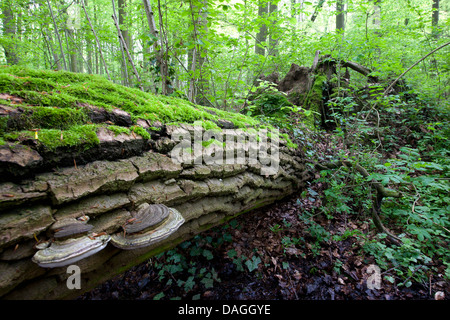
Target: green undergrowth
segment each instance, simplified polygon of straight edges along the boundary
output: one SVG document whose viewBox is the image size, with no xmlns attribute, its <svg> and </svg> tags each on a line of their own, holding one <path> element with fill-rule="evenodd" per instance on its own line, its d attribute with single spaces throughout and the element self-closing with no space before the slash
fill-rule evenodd
<svg viewBox="0 0 450 320">
<path fill-rule="evenodd" d="M 379 216 L 386 228 L 400 239 L 399 243 L 391 243 L 386 232 L 381 232 L 371 223 L 371 232 L 358 237 L 361 244 L 361 254 L 372 257 L 377 265 L 383 270 L 383 280 L 401 286 L 410 287 L 414 282 L 427 284 L 430 277 L 450 279 L 450 256 L 449 252 L 450 234 L 449 204 L 450 144 L 449 136 L 450 128 L 448 121 L 450 110 L 445 103 L 440 104 L 416 93 L 414 99 L 405 94 L 377 97 L 369 102 L 371 107 L 359 112 L 350 112 L 354 105 L 350 99 L 341 99 L 332 108 L 341 110 L 334 113 L 337 128 L 333 138 L 336 144 L 346 142 L 346 147 L 336 153 L 334 159 L 347 159 L 366 169 L 369 175 L 365 178 L 358 171 L 351 167 L 342 166 L 336 169 L 320 170 L 320 177 L 315 181 L 325 186 L 324 194 L 321 200 L 324 204 L 318 210 L 329 219 L 344 215 L 358 217 L 362 215 L 370 217 L 377 193 L 371 183 L 376 182 L 387 188 L 395 189 L 400 194 L 399 198 L 385 197 L 381 203 Z"/>
<path fill-rule="evenodd" d="M 235 128 L 246 130 L 250 127 L 262 127 L 260 121 L 249 116 L 206 107 L 193 104 L 180 98 L 160 96 L 115 84 L 100 76 L 85 74 L 79 74 L 63 71 L 41 70 L 35 70 L 17 66 L 0 68 L 0 93 L 5 93 L 22 98 L 24 102 L 17 104 L 10 103 L 6 100 L 0 100 L 1 104 L 11 107 L 19 107 L 24 110 L 18 122 L 21 126 L 13 127 L 13 132 L 6 132 L 7 117 L 0 118 L 0 144 L 20 138 L 34 137 L 37 129 L 39 140 L 50 149 L 54 149 L 60 146 L 71 146 L 84 143 L 87 147 L 98 142 L 98 138 L 93 138 L 100 125 L 90 125 L 87 108 L 98 107 L 109 111 L 118 108 L 129 113 L 134 124 L 139 119 L 149 120 L 151 123 L 160 122 L 164 124 L 187 124 L 200 123 L 205 130 L 214 129 L 221 130 L 217 124 L 218 120 L 226 120 L 232 122 Z M 150 134 L 143 128 L 137 125 L 128 128 L 111 125 L 106 128 L 116 133 L 138 134 L 146 139 L 150 139 Z M 283 136 L 288 146 L 295 147 L 287 136 Z M 267 125 L 263 128 L 273 128 Z"/>
</svg>

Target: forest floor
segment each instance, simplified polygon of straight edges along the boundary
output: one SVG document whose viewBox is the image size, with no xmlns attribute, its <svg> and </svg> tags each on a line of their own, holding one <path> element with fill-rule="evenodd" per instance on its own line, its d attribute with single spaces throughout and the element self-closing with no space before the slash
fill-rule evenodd
<svg viewBox="0 0 450 320">
<path fill-rule="evenodd" d="M 179 245 L 175 248 L 152 258 L 147 262 L 136 266 L 80 296 L 78 300 L 160 300 L 178 299 L 189 300 L 435 300 L 436 292 L 443 293 L 446 300 L 450 298 L 450 282 L 442 280 L 445 268 L 441 261 L 431 261 L 438 271 L 430 274 L 427 280 L 416 283 L 413 278 L 402 280 L 395 276 L 393 269 L 380 270 L 379 286 L 374 287 L 375 274 L 372 267 L 378 268 L 374 257 L 365 254 L 363 247 L 365 242 L 375 240 L 377 233 L 369 213 L 334 213 L 332 217 L 316 213 L 320 207 L 326 205 L 323 201 L 327 186 L 320 182 L 311 182 L 307 189 L 310 196 L 302 196 L 301 191 L 273 204 L 242 215 L 221 226 L 210 229 Z M 325 156 L 334 152 L 330 146 L 330 135 L 318 135 L 314 150 Z M 411 286 L 400 285 L 407 280 L 412 282 Z"/>
<path fill-rule="evenodd" d="M 450 297 L 450 284 L 442 280 L 438 274 L 430 274 L 429 280 L 406 287 L 387 281 L 383 278 L 390 270 L 381 272 L 381 288 L 368 289 L 367 280 L 373 274 L 368 272 L 367 267 L 376 263 L 372 257 L 364 255 L 360 236 L 347 230 L 359 230 L 369 236 L 376 234 L 369 215 L 349 215 L 335 216 L 332 220 L 319 216 L 314 217 L 315 224 L 310 220 L 300 218 L 313 206 L 321 206 L 320 197 L 303 199 L 298 194 L 272 205 L 235 218 L 225 225 L 213 228 L 165 253 L 137 266 L 90 291 L 80 296 L 79 300 L 135 299 L 140 300 L 156 299 L 247 300 L 434 300 L 436 291 L 444 292 L 446 300 Z M 328 232 L 320 242 L 310 234 L 314 225 L 319 225 Z M 319 194 L 324 191 L 320 183 L 309 186 Z M 339 241 L 333 241 L 334 235 L 340 235 Z"/>
</svg>

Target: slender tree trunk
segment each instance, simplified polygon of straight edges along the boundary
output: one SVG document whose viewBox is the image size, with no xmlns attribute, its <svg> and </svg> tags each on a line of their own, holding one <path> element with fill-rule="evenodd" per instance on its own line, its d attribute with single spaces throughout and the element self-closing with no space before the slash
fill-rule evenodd
<svg viewBox="0 0 450 320">
<path fill-rule="evenodd" d="M 314 22 L 318 15 L 320 10 L 323 6 L 323 5 L 325 2 L 325 0 L 319 0 L 318 4 L 316 5 L 315 10 L 311 18 L 311 22 Z"/>
<path fill-rule="evenodd" d="M 337 11 L 338 13 L 336 16 L 336 30 L 341 32 L 343 33 L 345 29 L 345 5 L 344 0 L 338 0 L 336 6 Z"/>
<path fill-rule="evenodd" d="M 274 56 L 278 56 L 279 51 L 277 47 L 278 47 L 278 33 L 276 29 L 276 21 L 279 19 L 274 19 L 270 26 L 269 39 L 269 49 L 268 54 Z M 269 6 L 269 13 L 272 17 L 277 14 L 278 10 L 278 8 L 277 1 L 271 1 L 270 5 Z"/>
<path fill-rule="evenodd" d="M 143 91 L 141 80 L 133 61 L 131 54 L 128 48 L 125 40 L 123 37 L 117 18 L 115 14 L 115 9 L 113 4 L 113 9 L 114 9 L 112 17 L 114 21 L 118 34 L 121 45 L 127 56 L 128 60 L 128 61 L 132 67 L 134 73 L 138 82 L 139 88 L 140 86 L 141 91 Z"/>
<path fill-rule="evenodd" d="M 68 45 L 71 44 L 68 47 L 69 53 L 70 67 L 70 71 L 73 72 L 78 72 L 77 65 L 77 56 L 75 48 L 75 31 L 71 29 L 66 29 L 65 32 L 68 39 L 67 38 Z"/>
<path fill-rule="evenodd" d="M 256 36 L 255 49 L 255 54 L 256 54 L 264 56 L 265 54 L 265 41 L 266 43 L 268 32 L 266 23 L 262 23 L 260 27 L 259 31 Z M 258 17 L 259 19 L 263 19 L 267 16 L 268 10 L 267 5 L 267 1 L 265 0 L 259 0 L 258 9 Z"/>
<path fill-rule="evenodd" d="M 188 63 L 189 69 L 192 74 L 190 78 L 188 96 L 188 100 L 191 102 L 196 103 L 195 99 L 197 91 L 195 85 L 195 78 L 196 66 L 197 62 L 196 61 L 197 51 L 195 46 L 194 49 L 188 51 Z"/>
<path fill-rule="evenodd" d="M 51 15 L 55 30 L 55 33 L 57 37 L 60 49 L 60 52 L 63 60 L 64 66 L 64 70 L 68 70 L 66 61 L 63 48 L 61 39 L 57 25 L 50 2 L 47 0 L 47 4 L 49 9 L 50 15 Z"/>
<path fill-rule="evenodd" d="M 128 69 L 125 56 L 124 47 L 127 44 L 122 40 L 123 38 L 123 34 L 121 29 L 120 31 L 120 21 L 119 24 L 119 28 L 117 28 L 119 35 L 118 34 L 119 41 L 119 45 L 121 53 L 122 58 L 122 62 L 120 70 L 121 70 L 121 81 L 122 85 L 127 86 L 129 85 Z M 113 11 L 113 15 L 112 17 L 114 21 L 114 24 L 117 20 L 117 17 L 115 7 L 115 0 L 110 0 L 112 1 Z M 119 4 L 120 6 L 120 1 Z"/>
<path fill-rule="evenodd" d="M 209 100 L 205 97 L 209 90 L 209 77 L 207 69 L 206 62 L 207 50 L 199 45 L 197 53 L 197 63 L 199 70 L 199 78 L 197 82 L 198 91 L 197 96 L 197 103 L 201 105 L 210 105 Z M 200 12 L 198 19 L 198 27 L 200 30 L 197 35 L 198 37 L 206 35 L 208 31 L 207 22 L 207 16 L 208 2 L 204 0 Z"/>
<path fill-rule="evenodd" d="M 91 39 L 88 35 L 88 32 L 84 26 L 83 30 L 85 35 L 84 34 L 84 39 L 86 43 L 87 62 L 89 73 L 94 73 L 93 59 L 94 53 L 94 47 L 92 43 Z M 88 0 L 84 0 L 85 1 L 84 5 L 88 6 Z M 81 3 L 83 0 L 80 0 Z"/>
<path fill-rule="evenodd" d="M 84 0 L 81 0 L 81 3 L 87 19 L 91 29 L 95 37 L 97 45 L 98 52 L 99 52 L 105 68 L 107 75 L 109 80 L 111 80 L 110 74 L 109 74 L 107 66 L 104 58 L 103 55 L 100 43 L 95 30 L 92 24 L 86 9 L 85 5 Z M 96 53 L 96 62 L 97 74 L 98 72 L 98 57 Z M 100 68 L 100 73 L 103 73 L 101 69 Z"/>
<path fill-rule="evenodd" d="M 3 45 L 8 65 L 17 65 L 20 61 L 19 56 L 17 51 L 18 49 L 15 43 L 16 33 L 16 20 L 12 8 L 13 1 L 9 0 L 2 0 L 0 5 L 2 12 L 3 35 L 5 36 L 6 40 Z"/>
<path fill-rule="evenodd" d="M 125 42 L 125 46 L 130 49 L 131 49 L 131 40 L 128 29 L 127 28 L 126 21 L 127 17 L 126 6 L 126 0 L 118 0 L 118 22 L 120 27 L 120 31 Z M 122 76 L 124 80 L 124 84 L 128 84 L 131 83 L 126 63 L 124 59 L 122 66 Z"/>
<path fill-rule="evenodd" d="M 440 1 L 438 0 L 433 0 L 432 9 L 433 10 L 432 15 L 432 33 L 433 37 L 438 38 L 439 36 L 439 30 L 438 26 L 439 22 L 439 9 Z"/>
<path fill-rule="evenodd" d="M 53 58 L 53 59 L 54 62 L 52 62 L 50 68 L 54 69 L 55 65 L 57 70 L 61 70 L 61 67 L 59 59 L 57 55 L 54 50 L 53 45 L 53 41 L 50 34 L 47 29 L 42 28 L 41 31 L 44 41 L 45 42 L 48 49 L 49 53 Z"/>
<path fill-rule="evenodd" d="M 381 0 L 375 0 L 374 3 L 374 11 L 373 24 L 375 29 L 380 29 L 381 27 Z"/>
</svg>

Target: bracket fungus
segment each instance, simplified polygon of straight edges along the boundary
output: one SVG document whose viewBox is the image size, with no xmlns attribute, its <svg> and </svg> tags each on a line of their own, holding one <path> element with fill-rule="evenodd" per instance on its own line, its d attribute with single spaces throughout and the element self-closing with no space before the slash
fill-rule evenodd
<svg viewBox="0 0 450 320">
<path fill-rule="evenodd" d="M 127 224 L 123 226 L 124 231 L 111 236 L 111 243 L 118 248 L 126 250 L 135 249 L 145 247 L 160 241 L 166 238 L 176 231 L 185 221 L 183 217 L 176 209 L 160 204 L 150 204 L 144 203 L 138 207 L 138 210 L 133 217 Z"/>
<path fill-rule="evenodd" d="M 80 235 L 85 234 L 91 230 L 94 227 L 86 222 L 90 221 L 88 216 L 84 216 L 77 218 L 68 218 L 56 221 L 51 227 L 51 229 L 54 233 L 54 238 L 62 240 L 63 239 L 67 239 L 68 237 L 72 237 L 76 235 Z"/>
<path fill-rule="evenodd" d="M 92 236 L 84 236 L 76 238 L 72 238 L 62 241 L 56 241 L 50 244 L 47 248 L 37 251 L 32 260 L 40 266 L 46 268 L 54 268 L 69 265 L 94 254 L 105 248 L 110 239 L 110 235 L 96 235 Z"/>
<path fill-rule="evenodd" d="M 54 223 L 50 229 L 54 232 L 53 237 L 53 241 L 48 241 L 36 246 L 38 250 L 33 257 L 32 261 L 45 268 L 51 268 L 60 267 L 72 264 L 78 261 L 94 254 L 105 248 L 111 237 L 105 234 L 96 234 L 86 235 L 94 226 L 87 224 L 89 217 L 84 216 L 79 218 L 73 218 L 60 220 Z"/>
</svg>

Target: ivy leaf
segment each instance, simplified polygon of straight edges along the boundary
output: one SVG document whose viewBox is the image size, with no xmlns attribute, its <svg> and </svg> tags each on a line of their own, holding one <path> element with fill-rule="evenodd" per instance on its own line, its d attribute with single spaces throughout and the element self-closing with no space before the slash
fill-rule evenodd
<svg viewBox="0 0 450 320">
<path fill-rule="evenodd" d="M 259 257 L 253 256 L 251 260 L 250 259 L 245 262 L 245 264 L 249 270 L 251 272 L 258 268 L 258 266 L 261 261 L 261 259 Z"/>
<path fill-rule="evenodd" d="M 202 283 L 204 284 L 205 288 L 212 288 L 213 286 L 214 280 L 211 278 L 206 277 L 202 279 L 201 282 Z"/>
<path fill-rule="evenodd" d="M 159 300 L 165 296 L 164 292 L 162 292 L 158 293 L 158 294 L 154 296 L 153 300 Z"/>
<path fill-rule="evenodd" d="M 232 249 L 228 251 L 227 254 L 229 258 L 232 258 L 236 256 L 237 254 L 236 250 L 234 249 Z"/>
<path fill-rule="evenodd" d="M 211 260 L 213 259 L 213 255 L 211 251 L 206 249 L 204 249 L 202 254 L 207 260 Z"/>
<path fill-rule="evenodd" d="M 187 292 L 191 290 L 192 290 L 195 285 L 194 276 L 190 276 L 186 281 L 184 285 L 184 287 Z"/>
</svg>

